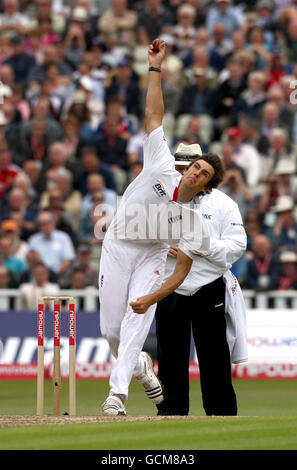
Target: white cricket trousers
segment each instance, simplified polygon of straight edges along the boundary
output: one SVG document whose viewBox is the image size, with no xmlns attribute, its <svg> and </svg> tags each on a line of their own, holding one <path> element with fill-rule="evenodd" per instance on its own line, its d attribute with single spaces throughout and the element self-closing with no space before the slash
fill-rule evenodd
<svg viewBox="0 0 297 470">
<path fill-rule="evenodd" d="M 112 353 L 116 359 L 110 378 L 110 394 L 121 394 L 126 401 L 128 397 L 128 389 L 133 375 L 137 376 L 142 373 L 144 365 L 140 355 L 142 348 L 150 329 L 156 309 L 156 304 L 151 306 L 145 314 L 135 314 L 129 304 L 137 298 L 155 291 L 160 288 L 163 279 L 168 248 L 159 244 L 146 246 L 127 241 L 105 239 L 103 245 L 100 264 L 99 283 L 100 317 L 100 327 L 102 335 L 107 339 Z"/>
</svg>

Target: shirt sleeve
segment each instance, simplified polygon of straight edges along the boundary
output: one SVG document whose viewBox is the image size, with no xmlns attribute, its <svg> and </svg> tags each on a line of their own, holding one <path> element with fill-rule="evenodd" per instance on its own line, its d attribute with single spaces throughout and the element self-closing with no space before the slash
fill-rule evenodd
<svg viewBox="0 0 297 470">
<path fill-rule="evenodd" d="M 220 239 L 209 236 L 208 238 L 205 225 L 203 224 L 204 229 L 203 233 L 202 242 L 200 248 L 193 249 L 191 243 L 183 238 L 180 239 L 179 247 L 183 252 L 194 260 L 196 260 L 203 257 L 203 258 L 219 268 L 230 269 L 233 263 L 239 259 L 241 255 L 245 252 L 247 239 L 240 212 L 236 203 L 234 206 L 225 213 L 221 226 L 221 234 Z"/>
<path fill-rule="evenodd" d="M 160 167 L 168 165 L 171 168 L 174 164 L 175 161 L 173 156 L 171 154 L 167 141 L 164 135 L 163 127 L 159 125 L 159 127 L 155 129 L 148 135 L 146 134 L 143 141 L 143 168 L 146 169 L 152 167 Z"/>
<path fill-rule="evenodd" d="M 210 237 L 208 228 L 202 217 L 200 213 L 196 211 L 190 210 L 191 220 L 188 218 L 189 223 L 183 224 L 183 228 L 182 235 L 179 242 L 179 249 L 185 254 L 193 260 L 197 259 L 198 256 L 205 256 L 204 253 L 208 252 L 210 244 Z M 194 224 L 195 228 L 193 231 L 193 224 Z M 183 208 L 184 211 L 189 209 Z"/>
<path fill-rule="evenodd" d="M 229 269 L 235 261 L 237 261 L 246 249 L 247 239 L 241 215 L 237 204 L 235 204 L 231 209 L 227 211 L 222 222 L 221 233 L 220 239 L 210 238 L 210 244 L 209 249 L 205 254 L 206 258 L 212 263 L 224 268 Z"/>
</svg>

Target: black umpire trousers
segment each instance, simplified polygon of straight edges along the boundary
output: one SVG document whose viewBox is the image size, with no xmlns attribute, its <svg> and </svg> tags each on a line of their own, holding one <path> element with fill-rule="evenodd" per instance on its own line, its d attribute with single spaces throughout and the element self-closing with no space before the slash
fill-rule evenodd
<svg viewBox="0 0 297 470">
<path fill-rule="evenodd" d="M 237 414 L 236 396 L 232 384 L 230 354 L 226 338 L 225 303 L 225 284 L 221 276 L 220 278 L 202 288 L 192 296 L 184 296 L 174 292 L 162 301 L 158 303 L 156 313 L 156 330 L 158 353 L 158 376 L 164 388 L 164 401 L 158 407 L 158 415 L 187 415 L 189 411 L 189 361 L 192 329 L 200 370 L 200 381 L 203 405 L 206 415 L 224 416 Z"/>
</svg>

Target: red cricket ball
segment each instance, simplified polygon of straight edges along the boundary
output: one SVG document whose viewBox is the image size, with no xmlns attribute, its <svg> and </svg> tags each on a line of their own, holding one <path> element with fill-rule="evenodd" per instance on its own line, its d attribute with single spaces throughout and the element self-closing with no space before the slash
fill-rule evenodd
<svg viewBox="0 0 297 470">
<path fill-rule="evenodd" d="M 161 45 L 164 41 L 158 38 L 154 40 L 152 44 L 153 47 L 153 51 L 157 53 L 160 51 L 160 47 Z"/>
</svg>

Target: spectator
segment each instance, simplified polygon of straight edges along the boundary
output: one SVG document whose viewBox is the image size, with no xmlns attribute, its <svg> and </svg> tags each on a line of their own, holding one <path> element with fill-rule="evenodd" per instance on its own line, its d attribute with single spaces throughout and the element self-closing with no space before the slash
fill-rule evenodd
<svg viewBox="0 0 297 470">
<path fill-rule="evenodd" d="M 72 227 L 77 230 L 79 214 L 80 213 L 82 197 L 80 191 L 73 189 L 73 178 L 71 172 L 65 168 L 61 167 L 54 172 L 52 179 L 53 187 L 58 189 L 61 193 L 63 209 L 69 213 L 72 217 Z M 49 203 L 49 196 L 47 191 L 41 197 L 40 206 L 43 210 Z"/>
<path fill-rule="evenodd" d="M 280 44 L 284 51 L 287 62 L 291 65 L 295 65 L 297 58 L 296 50 L 297 40 L 297 18 L 291 18 L 288 23 L 287 27 L 284 28 L 282 37 L 280 40 Z"/>
<path fill-rule="evenodd" d="M 57 296 L 59 293 L 59 286 L 55 284 L 49 282 L 49 270 L 43 263 L 39 262 L 34 265 L 32 272 L 33 274 L 33 280 L 29 283 L 24 283 L 19 286 L 20 294 L 22 306 L 23 309 L 31 311 L 35 311 L 38 306 L 38 298 L 42 296 Z"/>
<path fill-rule="evenodd" d="M 73 160 L 76 154 L 79 142 L 80 127 L 81 127 L 79 120 L 73 115 L 68 115 L 61 121 L 61 125 L 63 130 L 63 135 L 61 141 L 64 145 L 65 153 L 68 160 Z"/>
<path fill-rule="evenodd" d="M 85 147 L 82 152 L 81 165 L 80 171 L 78 175 L 78 179 L 77 183 L 81 192 L 83 196 L 87 194 L 87 178 L 89 174 L 98 173 L 102 175 L 106 183 L 106 187 L 115 191 L 117 191 L 116 181 L 114 175 L 109 166 L 109 165 L 101 161 L 101 158 L 99 157 L 95 148 Z"/>
<path fill-rule="evenodd" d="M 61 192 L 58 188 L 54 188 L 50 190 L 49 198 L 49 202 L 48 206 L 45 206 L 44 210 L 50 212 L 54 217 L 56 229 L 65 233 L 68 234 L 74 246 L 77 244 L 76 233 L 77 227 L 74 226 L 73 218 L 72 214 L 64 209 L 64 206 Z"/>
<path fill-rule="evenodd" d="M 31 114 L 31 109 L 29 103 L 25 98 L 23 88 L 20 84 L 13 84 L 11 88 L 12 90 L 12 96 L 10 100 L 10 102 L 14 107 L 20 114 L 23 121 L 27 121 L 30 118 Z"/>
<path fill-rule="evenodd" d="M 39 253 L 41 260 L 48 268 L 53 270 L 59 277 L 71 264 L 75 257 L 75 252 L 73 244 L 69 235 L 61 231 L 56 230 L 54 216 L 49 212 L 43 211 L 38 215 L 39 232 L 31 236 L 28 241 L 30 248 L 35 250 Z"/>
<path fill-rule="evenodd" d="M 179 106 L 178 114 L 191 114 L 195 115 L 204 114 L 212 114 L 217 103 L 217 97 L 216 92 L 209 87 L 206 82 L 206 70 L 202 68 L 194 68 L 193 73 L 194 79 L 192 84 L 186 85 L 182 93 Z"/>
<path fill-rule="evenodd" d="M 17 165 L 13 164 L 12 160 L 12 156 L 10 150 L 5 147 L 0 149 L 0 203 L 1 205 L 1 200 L 3 196 L 6 192 L 11 186 L 15 178 L 21 170 Z"/>
<path fill-rule="evenodd" d="M 52 104 L 50 97 L 37 95 L 36 100 L 33 99 L 31 100 L 32 114 L 29 120 L 22 123 L 22 128 L 24 132 L 31 131 L 32 129 L 32 124 L 35 118 L 38 119 L 38 118 L 46 120 L 46 129 L 50 142 L 55 141 L 60 139 L 62 135 L 62 131 L 61 126 L 57 120 L 59 115 L 56 115 L 55 110 Z"/>
<path fill-rule="evenodd" d="M 46 71 L 48 64 L 52 64 L 54 63 L 58 65 L 60 74 L 63 75 L 70 76 L 72 71 L 70 66 L 66 62 L 62 60 L 57 53 L 57 47 L 53 44 L 44 47 L 44 58 L 42 64 L 37 64 L 33 67 L 31 69 L 28 76 L 28 83 L 33 82 L 42 83 L 46 78 Z"/>
<path fill-rule="evenodd" d="M 72 273 L 71 280 L 70 288 L 80 290 L 85 288 L 86 286 L 87 288 L 87 276 L 85 270 L 82 268 L 75 268 Z"/>
<path fill-rule="evenodd" d="M 22 172 L 20 172 L 16 177 L 14 180 L 13 184 L 12 189 L 19 189 L 24 192 L 26 200 L 28 200 L 28 203 L 32 212 L 33 215 L 35 211 L 36 211 L 39 205 L 40 194 L 38 193 L 37 189 L 34 188 L 29 177 L 26 173 Z"/>
<path fill-rule="evenodd" d="M 256 117 L 260 115 L 263 106 L 267 100 L 267 95 L 265 90 L 266 84 L 266 77 L 264 72 L 257 70 L 249 74 L 248 81 L 248 87 L 241 94 L 235 103 L 237 119 L 239 118 L 238 113 L 250 116 Z"/>
<path fill-rule="evenodd" d="M 263 29 L 259 26 L 255 25 L 249 29 L 247 36 L 247 40 L 246 49 L 251 51 L 255 54 L 257 62 L 257 68 L 260 70 L 264 70 L 269 63 L 270 65 L 271 59 L 271 45 L 266 41 Z"/>
<path fill-rule="evenodd" d="M 296 167 L 296 163 L 289 159 L 282 159 L 277 165 L 275 169 L 275 173 L 277 176 L 278 180 L 279 194 L 289 196 L 293 198 L 294 204 L 297 202 L 297 190 Z"/>
<path fill-rule="evenodd" d="M 19 1 L 17 0 L 3 0 L 3 11 L 0 15 L 0 34 L 19 34 L 23 35 L 26 34 L 29 28 L 30 24 L 29 18 L 19 12 L 20 8 Z"/>
<path fill-rule="evenodd" d="M 217 55 L 218 59 L 216 63 L 216 68 L 218 71 L 222 70 L 225 64 L 226 59 L 232 50 L 233 53 L 233 46 L 232 39 L 226 37 L 226 26 L 222 23 L 218 23 L 214 25 L 211 37 L 209 44 L 210 51 L 215 53 Z"/>
<path fill-rule="evenodd" d="M 65 272 L 63 276 L 59 279 L 59 283 L 62 288 L 71 288 L 71 280 L 73 280 L 73 274 L 76 269 L 82 270 L 86 276 L 85 282 L 85 286 L 91 286 L 98 287 L 98 280 L 99 270 L 93 268 L 92 263 L 92 248 L 89 244 L 85 243 L 79 245 L 76 251 L 76 259 L 70 269 Z"/>
<path fill-rule="evenodd" d="M 211 65 L 210 61 L 211 57 L 211 54 L 208 47 L 204 46 L 195 47 L 193 54 L 193 61 L 191 65 L 191 69 L 185 72 L 187 76 L 188 74 L 190 79 L 192 78 L 196 69 L 203 69 L 205 72 L 207 85 L 212 89 L 217 87 L 218 74 L 215 68 Z"/>
<path fill-rule="evenodd" d="M 110 97 L 107 102 L 106 109 L 106 116 L 111 115 L 117 116 L 118 120 L 118 124 L 117 131 L 118 136 L 128 141 L 135 132 L 134 124 L 127 115 L 126 110 L 124 104 L 120 100 L 115 97 Z M 106 132 L 106 123 L 104 119 L 97 128 L 95 136 L 99 138 L 103 136 Z"/>
<path fill-rule="evenodd" d="M 55 184 L 54 182 L 55 176 L 58 170 L 63 169 L 67 169 L 74 176 L 76 172 L 79 165 L 77 161 L 69 156 L 65 142 L 55 141 L 49 147 L 48 160 L 45 164 L 43 169 L 46 174 L 46 178 L 48 182 Z"/>
<path fill-rule="evenodd" d="M 247 185 L 252 188 L 259 182 L 260 178 L 260 156 L 256 149 L 252 147 L 252 146 L 242 142 L 242 135 L 241 130 L 237 127 L 232 127 L 227 130 L 227 135 L 229 143 L 233 146 L 234 151 L 233 156 L 233 160 L 245 173 Z"/>
<path fill-rule="evenodd" d="M 240 212 L 244 219 L 246 212 L 251 206 L 254 200 L 254 197 L 251 191 L 245 182 L 240 168 L 235 166 L 227 170 L 226 171 L 225 179 L 223 185 L 220 189 L 230 197 L 238 204 Z"/>
<path fill-rule="evenodd" d="M 37 209 L 36 207 L 30 205 L 30 201 L 28 197 L 22 189 L 16 188 L 12 188 L 7 197 L 7 202 L 4 206 L 2 210 L 1 219 L 3 220 L 12 219 L 12 213 L 15 212 L 22 214 L 23 218 L 23 222 L 22 228 L 30 231 L 34 231 L 36 227 Z"/>
<path fill-rule="evenodd" d="M 107 163 L 115 176 L 118 191 L 121 195 L 127 182 L 127 176 L 126 172 L 128 168 L 127 141 L 121 137 L 118 136 L 118 131 L 119 119 L 117 115 L 108 114 L 104 123 L 105 133 L 102 137 L 96 138 L 94 144 L 102 162 Z"/>
<path fill-rule="evenodd" d="M 272 247 L 274 251 L 280 253 L 285 250 L 291 251 L 295 249 L 297 236 L 297 223 L 295 219 L 294 210 L 294 203 L 292 197 L 284 195 L 283 196 L 279 196 L 274 207 L 272 208 L 273 212 L 277 214 L 277 218 L 275 224 L 267 233 L 271 241 Z"/>
<path fill-rule="evenodd" d="M 269 238 L 262 234 L 261 234 L 254 237 L 252 244 L 252 259 L 248 260 L 247 267 L 246 276 L 244 280 L 244 284 L 245 288 L 259 290 L 272 290 L 277 288 L 279 275 L 280 272 L 278 258 L 276 254 L 272 251 L 271 244 Z"/>
<path fill-rule="evenodd" d="M 273 210 L 277 200 L 280 195 L 279 187 L 277 175 L 274 173 L 267 174 L 267 178 L 264 182 L 264 188 L 262 191 L 258 200 L 257 209 L 260 215 L 263 219 L 263 229 L 264 231 L 273 227 L 276 221 L 276 216 Z"/>
<path fill-rule="evenodd" d="M 263 105 L 262 109 L 261 118 L 261 136 L 266 139 L 266 146 L 263 138 L 263 145 L 262 143 L 261 153 L 266 153 L 268 149 L 268 144 L 267 140 L 273 130 L 273 129 L 277 128 L 282 127 L 279 118 L 279 111 L 278 107 L 275 103 L 271 102 L 267 102 L 267 103 Z"/>
<path fill-rule="evenodd" d="M 218 85 L 218 93 L 215 111 L 215 115 L 217 119 L 217 125 L 221 131 L 230 125 L 237 125 L 237 116 L 236 101 L 245 90 L 246 88 L 246 82 L 244 76 L 244 71 L 241 63 L 239 60 L 232 57 L 227 64 L 227 68 L 229 72 L 228 78 Z"/>
<path fill-rule="evenodd" d="M 257 209 L 253 208 L 246 211 L 244 221 L 244 225 L 246 230 L 247 238 L 247 247 L 246 258 L 248 259 L 249 255 L 251 254 L 253 239 L 258 235 L 262 234 L 262 219 L 261 215 Z"/>
<path fill-rule="evenodd" d="M 286 98 L 284 89 L 280 86 L 274 86 L 269 89 L 267 94 L 268 102 L 272 102 L 276 104 L 279 110 L 279 119 L 282 128 L 285 128 L 289 136 L 293 135 L 292 134 L 292 130 L 295 112 L 295 111 L 290 102 Z"/>
<path fill-rule="evenodd" d="M 278 290 L 297 290 L 297 255 L 295 251 L 285 251 L 280 254 L 279 260 L 281 265 L 281 271 L 278 282 Z"/>
<path fill-rule="evenodd" d="M 128 114 L 133 115 L 139 120 L 141 116 L 141 112 L 139 104 L 140 100 L 140 89 L 138 84 L 134 78 L 133 73 L 131 61 L 128 59 L 122 59 L 119 63 L 112 78 L 111 83 L 106 90 L 106 98 L 107 100 L 112 97 L 118 99 L 125 107 Z"/>
<path fill-rule="evenodd" d="M 29 250 L 29 247 L 26 241 L 25 241 L 20 238 L 20 228 L 18 224 L 13 220 L 5 220 L 1 226 L 1 234 L 5 234 L 11 238 L 12 242 L 11 252 L 13 256 L 26 262 L 26 257 Z"/>
<path fill-rule="evenodd" d="M 265 155 L 262 159 L 264 164 L 263 165 L 264 175 L 271 172 L 274 172 L 277 166 L 282 160 L 289 161 L 294 165 L 296 165 L 296 157 L 292 150 L 289 146 L 289 142 L 288 135 L 285 129 L 279 128 L 274 128 L 271 132 L 267 140 L 269 146 Z"/>
<path fill-rule="evenodd" d="M 226 30 L 227 37 L 231 37 L 232 33 L 236 30 L 240 29 L 244 22 L 244 18 L 243 14 L 240 9 L 232 6 L 232 0 L 216 0 L 215 5 L 208 10 L 206 17 L 206 26 L 210 34 L 212 34 L 215 24 L 220 23 L 225 26 Z"/>
<path fill-rule="evenodd" d="M 156 38 L 160 36 L 163 32 L 167 32 L 165 28 L 168 28 L 174 23 L 172 15 L 169 9 L 162 5 L 161 0 L 144 0 L 144 8 L 139 12 L 138 19 L 137 29 L 138 33 L 138 37 L 140 44 L 144 45 L 148 45 Z"/>
<path fill-rule="evenodd" d="M 26 269 L 21 275 L 20 280 L 20 284 L 28 283 L 32 283 L 33 281 L 33 270 L 36 265 L 36 264 L 41 263 L 41 259 L 39 253 L 33 249 L 29 249 L 29 250 L 26 256 L 26 265 L 27 265 Z M 50 269 L 48 269 L 49 275 L 49 282 L 56 284 L 58 279 L 56 274 Z"/>
<path fill-rule="evenodd" d="M 2 111 L 4 120 L 4 130 L 3 134 L 5 138 L 8 147 L 11 153 L 13 163 L 18 165 L 23 162 L 23 157 L 21 153 L 21 149 L 19 143 L 21 135 L 22 123 L 21 118 L 21 113 L 14 106 L 10 96 L 8 100 L 4 98 L 4 102 L 1 106 Z M 12 95 L 12 89 L 9 89 L 9 95 Z"/>
<path fill-rule="evenodd" d="M 183 3 L 178 7 L 177 12 L 176 23 L 170 28 L 170 32 L 173 36 L 175 40 L 176 50 L 179 57 L 183 59 L 194 46 L 195 42 L 196 30 L 195 26 L 196 14 L 196 10 L 194 6 L 187 3 Z"/>
<path fill-rule="evenodd" d="M 209 137 L 207 132 L 203 132 L 203 128 L 200 117 L 193 114 L 190 119 L 187 126 L 185 133 L 178 140 L 188 144 L 192 144 L 197 143 L 199 144 L 202 150 L 203 154 L 208 153 L 208 146 L 211 135 Z"/>
<path fill-rule="evenodd" d="M 13 241 L 9 235 L 5 234 L 0 237 L 0 264 L 7 268 L 11 273 L 12 279 L 12 283 L 13 287 L 18 287 L 21 275 L 26 269 L 26 262 L 14 256 L 12 250 Z"/>
<path fill-rule="evenodd" d="M 44 189 L 45 182 L 41 175 L 41 168 L 39 162 L 38 162 L 34 160 L 27 159 L 29 160 L 25 160 L 22 166 L 22 169 L 25 175 L 27 175 L 30 180 L 32 187 L 40 194 Z"/>
<path fill-rule="evenodd" d="M 242 142 L 251 145 L 257 149 L 260 154 L 261 143 L 260 136 L 260 119 L 250 116 L 243 116 L 239 118 L 238 124 L 242 135 Z"/>
<path fill-rule="evenodd" d="M 21 136 L 20 148 L 20 152 L 22 156 L 24 162 L 25 157 L 40 162 L 40 164 L 46 164 L 48 157 L 48 152 L 49 146 L 52 142 L 50 134 L 47 128 L 47 121 L 43 118 L 35 117 L 32 121 L 32 125 L 31 129 L 25 128 L 24 126 L 24 131 Z"/>
<path fill-rule="evenodd" d="M 74 71 L 75 71 L 81 62 L 86 49 L 86 43 L 85 36 L 81 28 L 77 25 L 73 25 L 68 28 L 64 41 L 65 51 L 65 62 L 67 62 Z"/>
<path fill-rule="evenodd" d="M 91 245 L 96 245 L 102 241 L 96 238 L 95 229 L 95 223 L 106 214 L 100 211 L 101 215 L 96 217 L 95 212 L 96 207 L 105 203 L 103 191 L 97 190 L 92 195 L 92 206 L 90 210 L 86 213 L 82 213 L 79 221 L 78 236 L 77 234 L 79 243 L 87 243 Z"/>
<path fill-rule="evenodd" d="M 27 86 L 27 81 L 30 70 L 35 66 L 35 58 L 30 54 L 24 51 L 23 38 L 17 34 L 10 39 L 11 48 L 12 52 L 10 57 L 4 61 L 4 64 L 11 66 L 13 70 L 14 74 L 15 82 L 23 86 Z"/>
<path fill-rule="evenodd" d="M 84 197 L 82 201 L 81 208 L 81 215 L 85 214 L 91 210 L 93 204 L 92 199 L 94 193 L 98 191 L 102 191 L 104 195 L 104 202 L 112 208 L 116 213 L 117 207 L 117 193 L 113 190 L 107 188 L 103 176 L 100 174 L 95 173 L 89 175 L 87 179 L 87 184 L 88 192 Z"/>
<path fill-rule="evenodd" d="M 284 53 L 282 48 L 275 46 L 272 51 L 271 59 L 267 66 L 267 70 L 266 72 L 268 76 L 267 85 L 268 89 L 275 86 L 279 86 L 282 78 L 289 72 L 288 68 L 285 63 L 285 58 Z"/>
<path fill-rule="evenodd" d="M 11 282 L 11 276 L 10 272 L 5 266 L 1 265 L 0 266 L 0 293 L 2 289 L 9 289 L 12 287 Z M 0 296 L 0 298 L 0 303 L 2 300 Z"/>
<path fill-rule="evenodd" d="M 110 5 L 110 9 L 106 10 L 98 20 L 98 29 L 100 32 L 100 37 L 105 44 L 110 45 L 119 44 L 130 47 L 135 47 L 137 43 L 136 32 L 135 34 L 138 16 L 135 11 L 128 9 L 128 5 L 127 0 L 111 0 Z"/>
</svg>

